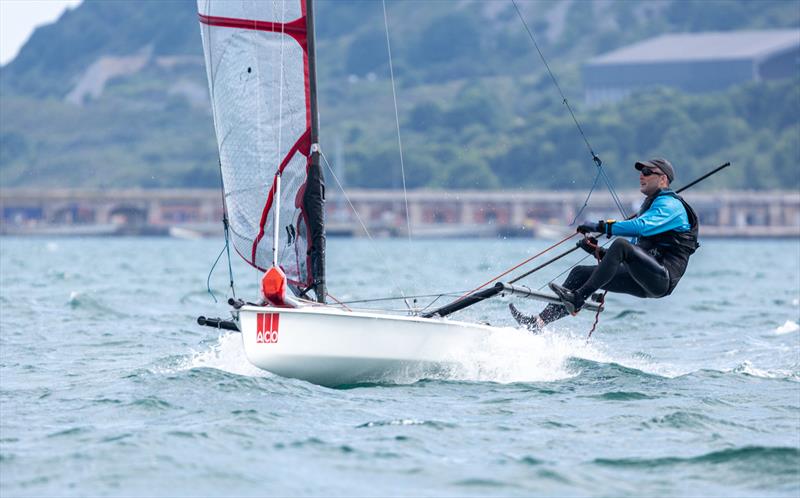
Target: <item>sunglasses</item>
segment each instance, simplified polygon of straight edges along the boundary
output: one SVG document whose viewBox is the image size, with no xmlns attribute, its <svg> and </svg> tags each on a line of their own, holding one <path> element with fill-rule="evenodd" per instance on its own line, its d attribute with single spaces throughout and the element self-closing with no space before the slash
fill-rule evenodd
<svg viewBox="0 0 800 498">
<path fill-rule="evenodd" d="M 655 170 L 651 168 L 646 167 L 642 167 L 640 171 L 643 176 L 648 177 L 652 175 L 664 176 L 664 174 Z"/>
</svg>

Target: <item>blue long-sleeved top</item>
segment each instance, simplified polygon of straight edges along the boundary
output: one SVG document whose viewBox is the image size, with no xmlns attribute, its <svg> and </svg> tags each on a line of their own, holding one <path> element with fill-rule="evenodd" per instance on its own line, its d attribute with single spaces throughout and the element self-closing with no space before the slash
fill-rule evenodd
<svg viewBox="0 0 800 498">
<path fill-rule="evenodd" d="M 679 200 L 669 195 L 659 195 L 653 202 L 649 209 L 635 218 L 627 221 L 618 221 L 611 226 L 612 235 L 628 236 L 637 238 L 641 236 L 650 236 L 673 230 L 680 232 L 689 231 L 691 227 L 686 211 Z"/>
</svg>

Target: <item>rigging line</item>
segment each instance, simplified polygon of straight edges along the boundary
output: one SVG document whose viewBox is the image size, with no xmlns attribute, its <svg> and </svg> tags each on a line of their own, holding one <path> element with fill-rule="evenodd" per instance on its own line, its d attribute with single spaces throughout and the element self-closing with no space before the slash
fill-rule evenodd
<svg viewBox="0 0 800 498">
<path fill-rule="evenodd" d="M 382 0 L 386 39 L 389 62 L 390 75 L 393 99 L 399 151 L 403 191 L 404 195 L 406 220 L 407 222 L 407 233 L 409 244 L 411 241 L 411 228 L 409 208 L 407 191 L 404 164 L 404 159 L 401 136 L 398 107 L 396 93 L 396 88 L 393 67 L 393 61 L 389 33 L 388 17 L 385 0 Z"/>
<path fill-rule="evenodd" d="M 329 293 L 326 292 L 326 295 L 331 298 L 346 310 L 348 311 L 352 311 L 353 310 L 349 307 L 343 302 L 338 299 L 334 296 Z"/>
<path fill-rule="evenodd" d="M 227 253 L 227 259 L 229 272 L 230 286 L 231 292 L 234 299 L 236 298 L 233 273 L 232 269 L 232 265 L 230 249 L 229 236 L 229 222 L 226 214 L 224 219 L 225 231 L 225 249 Z"/>
<path fill-rule="evenodd" d="M 627 218 L 627 214 L 616 191 L 614 190 L 607 177 L 603 168 L 599 168 L 592 185 L 582 206 L 576 214 L 569 226 L 574 225 L 578 220 L 580 216 L 587 207 L 591 196 L 597 185 L 600 178 L 604 177 L 609 189 L 609 192 L 615 204 L 622 214 Z"/>
<path fill-rule="evenodd" d="M 230 241 L 229 243 L 230 230 L 227 207 L 224 189 L 224 181 L 222 171 L 221 159 L 218 158 L 219 169 L 220 173 L 220 186 L 223 209 L 223 223 L 225 244 L 224 248 L 227 253 L 227 258 L 229 274 L 229 284 L 233 298 L 236 298 L 230 250 Z"/>
<path fill-rule="evenodd" d="M 279 88 L 278 117 L 278 144 L 277 153 L 278 163 L 275 175 L 276 203 L 272 206 L 273 212 L 273 243 L 272 260 L 273 266 L 278 266 L 279 233 L 279 229 L 281 202 L 281 181 L 280 158 L 283 157 L 282 148 L 282 131 L 283 123 L 282 119 L 284 78 L 284 64 L 285 30 L 286 4 L 285 0 L 281 0 L 281 9 L 280 16 L 281 28 L 280 59 L 280 67 L 278 84 Z"/>
<path fill-rule="evenodd" d="M 460 301 L 462 299 L 511 272 L 546 253 L 579 234 L 575 232 L 552 245 L 540 252 L 532 256 L 518 264 L 512 267 L 472 290 L 459 297 L 456 301 Z"/>
<path fill-rule="evenodd" d="M 594 152 L 580 124 L 576 118 L 568 101 L 547 61 L 536 40 L 532 32 L 528 26 L 517 4 L 516 0 L 511 0 L 521 21 L 529 37 L 532 41 L 551 78 L 561 97 L 563 102 L 567 108 L 595 162 L 597 163 L 599 159 Z"/>
<path fill-rule="evenodd" d="M 601 160 L 594 151 L 581 125 L 577 119 L 569 102 L 560 86 L 543 53 L 532 31 L 527 24 L 520 10 L 516 0 L 511 0 L 518 15 L 529 37 L 533 43 L 552 81 L 560 94 L 561 98 L 578 130 L 590 153 L 595 164 L 602 173 L 603 170 Z M 604 178 L 619 209 L 624 216 L 625 212 L 618 200 L 612 184 L 607 175 L 603 172 Z"/>
<path fill-rule="evenodd" d="M 227 205 L 224 186 L 224 180 L 221 162 L 221 143 L 218 147 L 218 167 L 220 183 L 220 191 L 223 210 L 223 221 L 225 244 L 223 249 L 227 254 L 227 258 L 229 273 L 229 285 L 233 298 L 236 298 L 234 279 L 232 269 L 232 265 L 229 240 L 229 226 Z M 214 124 L 215 134 L 219 130 L 217 118 L 217 112 L 215 96 L 215 75 L 213 65 L 213 57 L 211 29 L 211 25 L 204 25 L 208 48 L 207 62 L 209 67 L 209 76 L 210 96 L 212 112 L 212 119 Z M 207 281 L 207 289 L 216 303 L 217 301 L 210 288 L 210 278 L 221 256 L 222 250 L 210 269 Z M 205 15 L 210 15 L 211 7 L 211 0 L 206 3 Z"/>
<path fill-rule="evenodd" d="M 543 290 L 548 284 L 553 282 L 561 276 L 574 268 L 592 255 L 593 254 L 587 254 L 563 271 L 538 288 L 537 290 Z M 604 247 L 613 241 L 613 239 L 610 239 L 599 247 Z"/>
<path fill-rule="evenodd" d="M 343 301 L 336 301 L 342 304 L 352 304 L 387 301 L 392 301 L 406 299 L 437 297 L 447 296 L 456 297 L 460 295 L 463 291 L 455 291 L 453 292 L 449 292 L 432 294 L 414 295 L 401 297 L 397 296 L 378 298 Z"/>
<path fill-rule="evenodd" d="M 598 182 L 600 178 L 600 172 L 603 170 L 599 170 L 594 179 L 593 183 L 590 189 L 582 206 L 576 214 L 569 226 L 571 226 L 575 224 L 580 216 L 588 205 L 591 195 L 596 187 Z"/>
<path fill-rule="evenodd" d="M 218 302 L 213 292 L 210 287 L 210 280 L 214 270 L 222 255 L 225 251 L 227 244 L 227 240 L 225 246 L 222 248 L 209 271 L 207 278 L 207 291 L 216 304 Z"/>
<path fill-rule="evenodd" d="M 383 263 L 385 265 L 388 258 L 381 252 L 376 243 L 349 197 L 335 172 L 329 162 L 326 156 L 322 150 L 319 151 L 320 155 L 335 181 L 339 189 L 342 193 L 347 203 L 354 214 L 361 227 L 364 231 L 371 243 L 379 258 Z M 387 266 L 387 273 L 393 285 L 402 295 L 404 300 L 407 299 L 401 288 L 394 279 L 393 274 Z"/>
<path fill-rule="evenodd" d="M 420 313 L 424 312 L 434 305 L 437 301 L 443 297 L 447 296 L 448 297 L 452 297 L 452 295 L 450 294 L 441 294 L 424 307 L 420 309 Z"/>
<path fill-rule="evenodd" d="M 617 207 L 624 218 L 627 218 L 628 216 L 620 197 L 614 188 L 609 177 L 608 176 L 606 171 L 600 166 L 599 171 L 603 177 L 608 187 L 609 192 Z"/>
</svg>

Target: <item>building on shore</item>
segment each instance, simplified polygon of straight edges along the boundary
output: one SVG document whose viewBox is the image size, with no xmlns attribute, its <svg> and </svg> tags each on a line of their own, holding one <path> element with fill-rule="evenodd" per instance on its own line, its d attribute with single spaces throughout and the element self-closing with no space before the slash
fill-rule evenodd
<svg viewBox="0 0 800 498">
<path fill-rule="evenodd" d="M 327 230 L 330 235 L 365 236 L 363 225 L 374 236 L 406 236 L 409 225 L 414 237 L 493 236 L 552 237 L 571 231 L 570 224 L 579 213 L 586 193 L 577 191 L 442 191 L 420 190 L 408 192 L 408 214 L 402 190 L 353 190 L 348 193 L 348 202 L 342 197 L 331 193 L 326 204 Z M 0 233 L 8 235 L 168 235 L 186 237 L 221 234 L 223 215 L 219 190 L 72 190 L 4 189 L 0 191 Z M 700 216 L 702 237 L 800 237 L 800 191 L 695 191 L 685 196 Z M 581 213 L 579 221 L 621 216 L 610 196 L 603 192 L 596 192 L 588 208 Z M 620 196 L 628 214 L 635 212 L 642 200 L 640 192 L 623 192 Z"/>
<path fill-rule="evenodd" d="M 676 88 L 686 92 L 696 93 L 720 90 L 741 83 L 793 77 L 800 73 L 800 29 L 686 33 L 669 34 L 646 40 L 597 56 L 583 65 L 582 70 L 586 102 L 591 105 L 617 101 L 638 90 L 660 86 Z"/>
</svg>

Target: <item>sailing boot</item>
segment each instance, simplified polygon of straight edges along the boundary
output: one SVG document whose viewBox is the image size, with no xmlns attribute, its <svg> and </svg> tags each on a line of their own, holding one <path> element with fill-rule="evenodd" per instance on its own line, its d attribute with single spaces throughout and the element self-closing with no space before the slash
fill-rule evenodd
<svg viewBox="0 0 800 498">
<path fill-rule="evenodd" d="M 563 305 L 570 314 L 575 315 L 581 309 L 585 302 L 585 299 L 575 292 L 552 282 L 548 284 L 550 288 L 562 302 Z"/>
<path fill-rule="evenodd" d="M 539 315 L 526 315 L 521 312 L 511 303 L 509 303 L 509 308 L 512 316 L 518 324 L 527 328 L 531 333 L 537 334 L 541 332 L 545 324 Z"/>
</svg>

